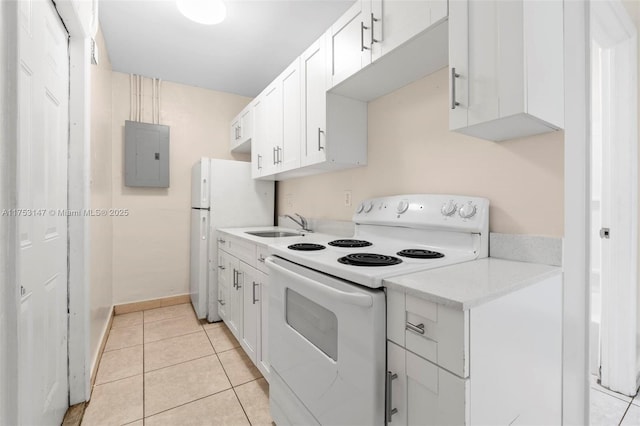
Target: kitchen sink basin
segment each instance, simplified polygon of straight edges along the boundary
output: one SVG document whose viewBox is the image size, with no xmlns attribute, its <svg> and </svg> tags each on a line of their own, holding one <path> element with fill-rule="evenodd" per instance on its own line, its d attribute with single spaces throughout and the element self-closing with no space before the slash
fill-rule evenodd
<svg viewBox="0 0 640 426">
<path fill-rule="evenodd" d="M 300 234 L 294 232 L 280 231 L 256 231 L 252 232 L 246 232 L 247 234 L 260 237 L 273 238 L 285 237 L 300 236 Z"/>
</svg>

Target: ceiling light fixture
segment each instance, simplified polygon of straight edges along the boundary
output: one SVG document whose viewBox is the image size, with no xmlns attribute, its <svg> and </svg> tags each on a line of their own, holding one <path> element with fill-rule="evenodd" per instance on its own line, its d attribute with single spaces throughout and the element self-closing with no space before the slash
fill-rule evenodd
<svg viewBox="0 0 640 426">
<path fill-rule="evenodd" d="M 176 3 L 178 10 L 186 17 L 195 22 L 206 25 L 214 25 L 223 21 L 226 16 L 226 7 L 223 0 L 177 0 Z"/>
</svg>

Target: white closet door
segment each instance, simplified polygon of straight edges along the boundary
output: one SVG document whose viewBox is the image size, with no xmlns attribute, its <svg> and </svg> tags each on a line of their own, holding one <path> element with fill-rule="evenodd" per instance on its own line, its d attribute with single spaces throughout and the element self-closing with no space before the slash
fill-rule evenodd
<svg viewBox="0 0 640 426">
<path fill-rule="evenodd" d="M 19 282 L 21 294 L 19 313 L 19 418 L 21 424 L 60 424 L 68 407 L 67 336 L 67 217 L 59 212 L 67 207 L 68 98 L 69 94 L 68 35 L 50 1 L 35 1 L 25 0 L 19 2 L 19 101 L 18 206 L 23 209 L 38 209 L 19 218 Z"/>
</svg>

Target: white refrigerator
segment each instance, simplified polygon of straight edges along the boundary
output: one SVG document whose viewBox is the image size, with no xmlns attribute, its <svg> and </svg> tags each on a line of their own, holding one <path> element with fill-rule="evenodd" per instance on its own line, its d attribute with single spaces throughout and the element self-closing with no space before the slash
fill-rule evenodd
<svg viewBox="0 0 640 426">
<path fill-rule="evenodd" d="M 190 266 L 190 293 L 192 304 L 199 318 L 212 322 L 221 320 L 217 307 L 217 269 L 218 263 L 216 230 L 220 228 L 236 227 L 265 226 L 273 225 L 274 215 L 274 182 L 253 180 L 251 176 L 251 163 L 236 161 L 203 158 L 192 167 L 191 221 Z"/>
</svg>

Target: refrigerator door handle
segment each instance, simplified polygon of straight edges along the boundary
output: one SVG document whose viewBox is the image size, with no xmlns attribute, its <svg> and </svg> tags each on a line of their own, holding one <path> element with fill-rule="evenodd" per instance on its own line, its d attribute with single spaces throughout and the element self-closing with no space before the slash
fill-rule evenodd
<svg viewBox="0 0 640 426">
<path fill-rule="evenodd" d="M 202 188 L 201 201 L 202 205 L 205 205 L 207 200 L 208 195 L 207 180 L 206 178 L 203 178 L 201 188 Z"/>
</svg>

